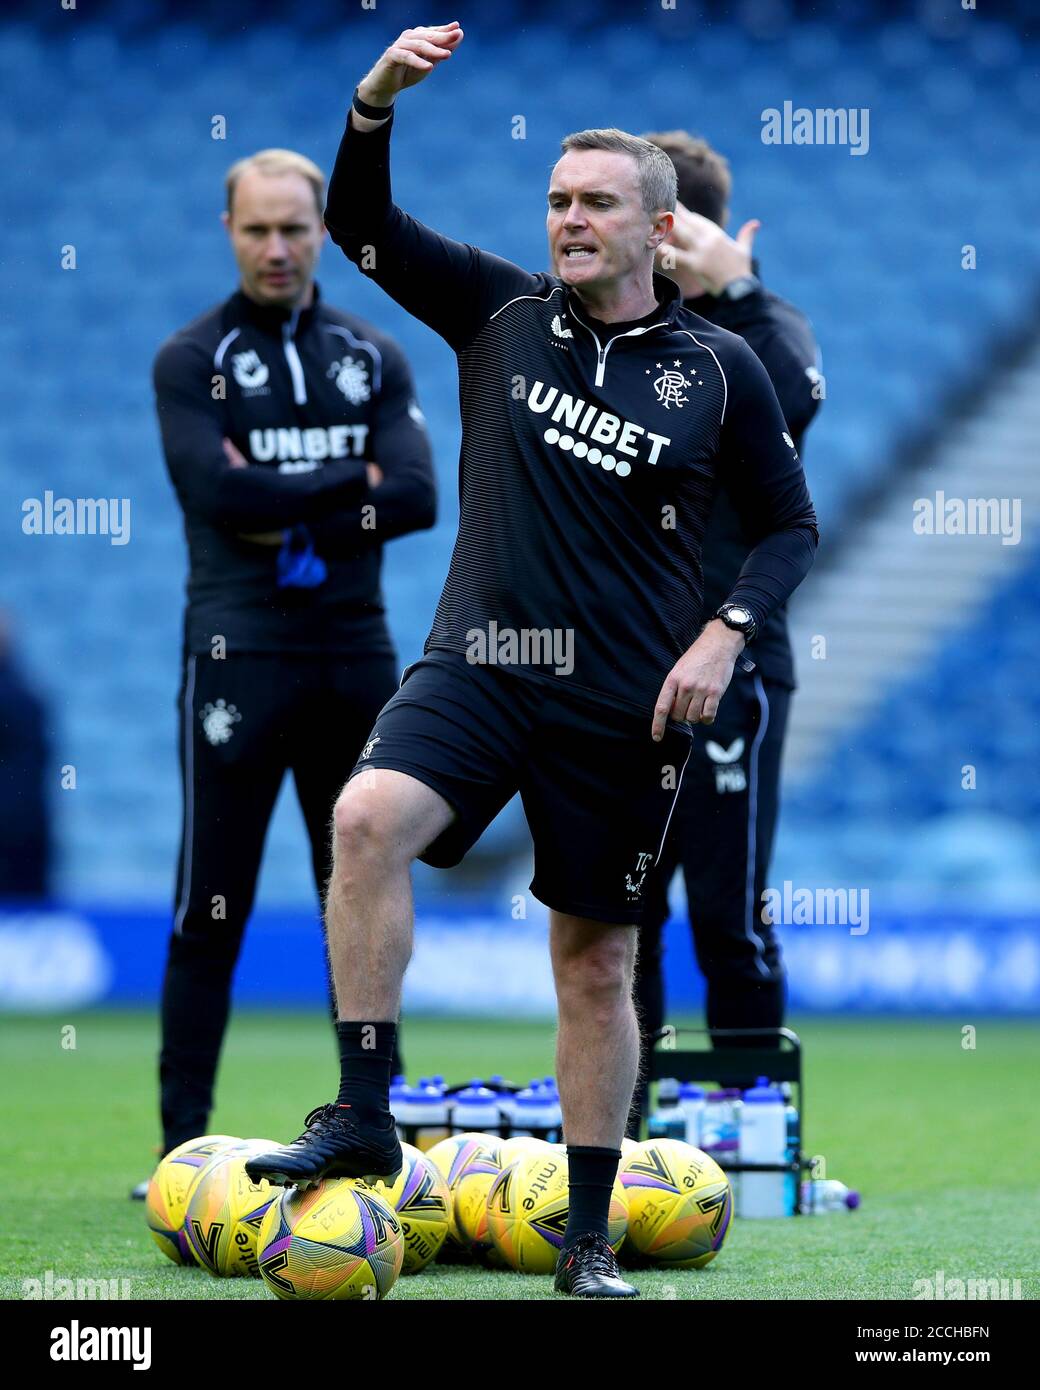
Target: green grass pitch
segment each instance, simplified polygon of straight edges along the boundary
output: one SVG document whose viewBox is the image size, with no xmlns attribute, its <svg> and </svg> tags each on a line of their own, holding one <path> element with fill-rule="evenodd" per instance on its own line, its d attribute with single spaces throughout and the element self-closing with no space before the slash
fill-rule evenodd
<svg viewBox="0 0 1040 1390">
<path fill-rule="evenodd" d="M 719 1258 L 704 1271 L 640 1271 L 635 1280 L 651 1298 L 778 1299 L 912 1298 L 916 1278 L 1018 1278 L 1024 1300 L 1040 1294 L 1039 1108 L 1040 1042 L 1034 1022 L 973 1019 L 976 1047 L 963 1047 L 961 1020 L 820 1018 L 792 1019 L 805 1047 L 809 1153 L 825 1155 L 828 1173 L 864 1193 L 860 1211 L 803 1219 L 734 1222 Z M 87 1012 L 75 1017 L 6 1018 L 0 1027 L 0 1055 L 5 1087 L 6 1173 L 0 1295 L 19 1299 L 26 1278 L 126 1279 L 136 1298 L 270 1298 L 259 1280 L 221 1280 L 167 1263 L 147 1234 L 142 1204 L 127 1201 L 127 1192 L 154 1164 L 156 1018 L 143 1012 Z M 286 1140 L 298 1134 L 306 1110 L 330 1096 L 335 1077 L 331 1029 L 319 1014 L 239 1012 L 233 1020 L 223 1059 L 213 1131 Z M 410 1076 L 437 1071 L 456 1081 L 497 1071 L 519 1081 L 552 1071 L 553 1028 L 550 1022 L 410 1018 L 402 1033 Z M 516 1299 L 552 1297 L 551 1279 L 436 1265 L 419 1276 L 399 1279 L 391 1299 Z M 72 1023 L 76 1048 L 62 1047 L 62 1028 Z"/>
</svg>

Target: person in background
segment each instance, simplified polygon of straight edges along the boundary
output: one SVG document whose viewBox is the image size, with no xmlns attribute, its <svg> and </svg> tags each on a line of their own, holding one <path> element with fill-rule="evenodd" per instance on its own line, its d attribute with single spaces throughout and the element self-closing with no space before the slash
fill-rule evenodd
<svg viewBox="0 0 1040 1390">
<path fill-rule="evenodd" d="M 693 725 L 693 746 L 661 859 L 649 882 L 649 902 L 641 928 L 634 989 L 640 1021 L 642 1066 L 626 1133 L 637 1138 L 647 1105 L 646 1058 L 665 1019 L 662 955 L 662 932 L 669 915 L 667 889 L 678 865 L 683 868 L 696 958 L 706 982 L 706 1019 L 709 1029 L 780 1027 L 784 1020 L 786 984 L 783 960 L 773 924 L 761 914 L 778 812 L 781 757 L 795 675 L 785 604 L 776 607 L 748 647 L 755 671 L 737 670 L 711 725 Z M 685 309 L 744 338 L 765 367 L 782 409 L 794 449 L 801 455 L 803 439 L 819 405 L 819 353 L 809 321 L 799 309 L 764 286 L 751 250 L 759 221 L 747 221 L 732 238 L 726 232 L 732 183 L 728 162 L 704 140 L 679 130 L 645 136 L 670 156 L 679 177 L 674 229 L 658 254 L 658 268 L 679 284 Z M 752 547 L 730 496 L 718 491 L 703 540 L 704 618 L 708 619 L 731 592 Z M 767 1038 L 751 1039 L 749 1044 L 768 1045 Z"/>
<path fill-rule="evenodd" d="M 0 899 L 46 900 L 51 893 L 52 844 L 51 816 L 46 791 L 50 752 L 46 705 L 27 678 L 15 657 L 9 619 L 0 609 Z"/>
<path fill-rule="evenodd" d="M 156 403 L 166 462 L 183 514 L 190 561 L 179 716 L 184 815 L 174 919 L 162 992 L 160 1079 L 163 1153 L 207 1131 L 218 1059 L 229 1013 L 232 976 L 253 900 L 267 828 L 286 772 L 291 770 L 309 836 L 315 883 L 322 900 L 331 870 L 331 812 L 379 712 L 397 688 L 397 668 L 381 591 L 381 550 L 386 541 L 434 524 L 435 494 L 430 445 L 407 361 L 396 342 L 371 324 L 324 301 L 314 277 L 323 238 L 324 177 L 316 165 L 300 154 L 272 148 L 237 162 L 227 174 L 225 225 L 238 266 L 239 289 L 164 342 L 153 365 Z"/>
</svg>

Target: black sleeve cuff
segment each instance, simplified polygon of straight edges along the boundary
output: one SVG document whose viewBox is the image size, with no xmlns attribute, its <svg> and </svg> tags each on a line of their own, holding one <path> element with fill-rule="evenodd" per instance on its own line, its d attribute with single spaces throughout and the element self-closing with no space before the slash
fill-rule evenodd
<svg viewBox="0 0 1040 1390">
<path fill-rule="evenodd" d="M 359 95 L 359 89 L 355 88 L 352 99 L 352 107 L 363 117 L 373 120 L 382 120 L 387 119 L 393 114 L 394 102 L 387 107 L 376 107 L 362 101 Z"/>
</svg>

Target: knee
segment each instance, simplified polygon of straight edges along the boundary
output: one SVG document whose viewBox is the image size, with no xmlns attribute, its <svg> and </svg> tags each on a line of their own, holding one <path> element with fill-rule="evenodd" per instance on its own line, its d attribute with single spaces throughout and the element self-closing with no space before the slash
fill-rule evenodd
<svg viewBox="0 0 1040 1390">
<path fill-rule="evenodd" d="M 608 1012 L 631 1000 L 635 960 L 635 933 L 631 928 L 602 929 L 592 940 L 565 944 L 556 952 L 554 961 L 557 989 L 561 1004 L 569 1003 L 585 1012 Z"/>
<path fill-rule="evenodd" d="M 344 788 L 335 804 L 333 815 L 334 858 L 337 866 L 364 863 L 386 863 L 390 860 L 395 837 L 392 832 L 392 818 L 383 798 L 377 792 L 354 780 Z"/>
<path fill-rule="evenodd" d="M 638 947 L 635 965 L 636 976 L 648 977 L 661 972 L 663 958 L 662 931 L 652 924 L 640 930 L 638 936 Z"/>
</svg>

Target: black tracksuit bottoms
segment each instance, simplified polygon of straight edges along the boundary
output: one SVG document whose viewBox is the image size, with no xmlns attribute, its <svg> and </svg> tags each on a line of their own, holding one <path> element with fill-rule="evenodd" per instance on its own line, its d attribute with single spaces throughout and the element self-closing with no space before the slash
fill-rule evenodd
<svg viewBox="0 0 1040 1390">
<path fill-rule="evenodd" d="M 184 813 L 173 925 L 162 991 L 160 1081 L 164 1151 L 207 1132 L 217 1066 L 229 1013 L 233 973 L 253 901 L 267 828 L 286 772 L 291 770 L 309 838 L 315 882 L 322 900 L 332 867 L 331 811 L 382 707 L 397 689 L 396 662 L 390 655 L 232 653 L 217 661 L 206 655 L 186 656 L 180 694 L 180 752 Z"/>
<path fill-rule="evenodd" d="M 634 993 L 640 1024 L 642 1063 L 627 1133 L 634 1138 L 647 1105 L 646 1060 L 656 1032 L 665 1024 L 665 1006 L 662 964 L 662 935 L 669 916 L 667 890 L 678 865 L 684 872 L 695 955 L 706 982 L 706 1021 L 708 1029 L 777 1027 L 783 1024 L 787 983 L 774 925 L 761 917 L 778 810 L 780 764 L 791 692 L 782 684 L 738 672 L 724 696 L 714 725 L 694 725 L 694 742 L 661 858 L 649 884 L 650 897 L 640 935 Z M 768 1046 L 765 1039 L 751 1039 L 750 1045 Z"/>
</svg>

